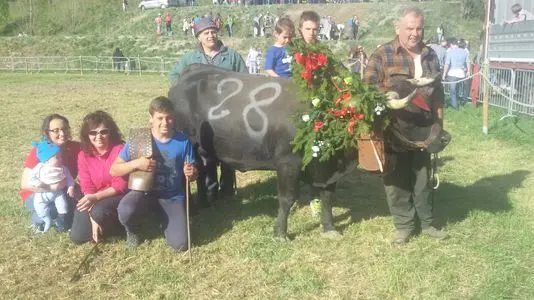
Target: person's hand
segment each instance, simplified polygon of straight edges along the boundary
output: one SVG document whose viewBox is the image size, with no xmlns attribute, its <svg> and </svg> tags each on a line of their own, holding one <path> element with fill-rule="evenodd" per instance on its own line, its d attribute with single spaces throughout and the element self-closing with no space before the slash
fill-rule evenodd
<svg viewBox="0 0 534 300">
<path fill-rule="evenodd" d="M 197 180 L 196 179 L 197 175 L 197 171 L 193 164 L 185 163 L 184 164 L 183 171 L 185 176 L 191 181 Z"/>
<path fill-rule="evenodd" d="M 73 198 L 75 194 L 75 190 L 74 187 L 70 187 L 67 189 L 67 193 L 69 197 Z"/>
<path fill-rule="evenodd" d="M 90 210 L 97 201 L 98 201 L 95 195 L 91 194 L 87 194 L 78 201 L 76 208 L 81 212 L 88 210 Z"/>
<path fill-rule="evenodd" d="M 35 188 L 39 189 L 48 190 L 49 188 L 49 186 L 43 182 L 39 181 L 37 182 L 34 183 L 36 184 L 32 184 Z"/>
<path fill-rule="evenodd" d="M 51 184 L 48 187 L 49 191 L 52 192 L 56 192 L 64 190 L 64 189 L 66 186 L 66 180 L 63 180 L 57 183 Z"/>
<path fill-rule="evenodd" d="M 154 170 L 155 170 L 156 165 L 156 161 L 152 159 L 149 157 L 141 157 L 137 159 L 136 158 L 137 164 L 136 168 L 143 171 L 150 172 Z"/>
</svg>

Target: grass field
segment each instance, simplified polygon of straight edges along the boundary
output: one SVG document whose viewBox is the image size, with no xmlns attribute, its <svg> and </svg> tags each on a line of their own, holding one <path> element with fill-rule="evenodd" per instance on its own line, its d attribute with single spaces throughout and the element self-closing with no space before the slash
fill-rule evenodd
<svg viewBox="0 0 534 300">
<path fill-rule="evenodd" d="M 498 120 L 503 112 L 491 110 L 490 135 L 482 136 L 480 110 L 467 106 L 458 111 L 446 111 L 446 127 L 453 135 L 453 143 L 441 154 L 440 167 L 441 186 L 435 194 L 435 215 L 452 237 L 441 242 L 420 236 L 405 246 L 391 245 L 390 239 L 393 228 L 379 177 L 358 171 L 340 182 L 334 212 L 336 224 L 344 237 L 335 240 L 320 238 L 319 221 L 311 216 L 308 204 L 311 194 L 307 188 L 291 214 L 289 228 L 292 242 L 282 242 L 272 237 L 272 228 L 276 211 L 275 180 L 272 172 L 252 172 L 238 175 L 239 192 L 236 201 L 205 210 L 193 219 L 193 263 L 189 263 L 186 256 L 172 252 L 154 225 L 146 227 L 147 239 L 137 250 L 125 250 L 122 239 L 106 242 L 89 254 L 94 245 L 74 246 L 66 234 L 53 233 L 39 236 L 29 233 L 29 217 L 17 195 L 23 159 L 30 148 L 30 142 L 37 139 L 41 120 L 49 113 L 58 112 L 69 117 L 76 138 L 82 116 L 99 108 L 110 112 L 125 133 L 129 127 L 144 126 L 147 121 L 147 104 L 150 99 L 167 93 L 167 79 L 159 76 L 87 75 L 44 74 L 40 75 L 0 74 L 0 93 L 2 118 L 0 122 L 0 177 L 0 283 L 3 299 L 77 298 L 82 299 L 185 299 L 234 299 L 238 298 L 273 299 L 534 299 L 534 182 L 532 152 L 534 141 L 534 120 L 525 118 Z"/>
<path fill-rule="evenodd" d="M 368 54 L 379 45 L 391 40 L 394 33 L 394 21 L 397 11 L 402 7 L 416 4 L 425 11 L 425 37 L 430 38 L 435 35 L 436 29 L 441 23 L 444 27 L 446 37 L 462 37 L 469 41 L 473 55 L 477 52 L 480 42 L 481 19 L 466 20 L 462 18 L 461 1 L 428 1 L 417 3 L 405 0 L 374 1 L 369 3 L 314 5 L 292 5 L 216 6 L 172 7 L 167 9 L 173 16 L 173 27 L 176 34 L 172 36 L 156 37 L 154 19 L 158 13 L 162 13 L 161 9 L 154 9 L 143 12 L 136 8 L 137 1 L 130 1 L 130 7 L 127 12 L 123 12 L 119 1 L 97 0 L 71 1 L 34 1 L 35 7 L 32 24 L 29 17 L 29 2 L 25 0 L 10 1 L 10 18 L 4 29 L 0 23 L 0 56 L 75 56 L 84 55 L 111 56 L 115 47 L 120 47 L 126 56 L 150 57 L 154 56 L 179 57 L 194 48 L 197 40 L 190 36 L 184 36 L 180 30 L 182 26 L 181 20 L 199 15 L 220 13 L 225 18 L 230 14 L 234 16 L 234 37 L 230 38 L 225 34 L 221 39 L 227 45 L 246 57 L 249 47 L 254 46 L 264 52 L 273 42 L 273 38 L 252 38 L 252 19 L 260 14 L 289 15 L 296 23 L 303 10 L 314 10 L 322 16 L 330 16 L 338 23 L 346 23 L 351 16 L 357 15 L 361 23 L 357 44 L 366 47 Z M 345 58 L 350 47 L 355 46 L 355 41 L 326 41 L 335 54 Z M 16 37 L 21 31 L 31 35 L 24 38 Z M 197 1 L 206 4 L 211 1 Z M 30 28 L 33 23 L 33 33 Z"/>
</svg>

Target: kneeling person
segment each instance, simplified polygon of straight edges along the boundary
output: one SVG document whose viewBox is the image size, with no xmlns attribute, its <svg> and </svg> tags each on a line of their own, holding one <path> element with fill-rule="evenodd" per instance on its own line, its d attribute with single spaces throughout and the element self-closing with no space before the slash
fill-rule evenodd
<svg viewBox="0 0 534 300">
<path fill-rule="evenodd" d="M 192 145 L 185 135 L 175 131 L 173 104 L 164 96 L 153 99 L 149 108 L 153 150 L 153 157 L 142 157 L 132 160 L 130 156 L 130 145 L 127 143 L 111 167 L 110 173 L 114 176 L 122 176 L 127 175 L 134 171 L 139 170 L 151 172 L 155 169 L 155 185 L 151 192 L 129 191 L 120 202 L 118 209 L 119 220 L 126 230 L 127 234 L 127 246 L 137 246 L 140 241 L 139 234 L 140 218 L 153 208 L 161 214 L 164 233 L 167 243 L 176 250 L 187 250 L 187 227 L 184 201 L 185 197 L 185 175 L 191 180 L 196 180 L 197 172 L 194 166 L 195 162 Z"/>
</svg>

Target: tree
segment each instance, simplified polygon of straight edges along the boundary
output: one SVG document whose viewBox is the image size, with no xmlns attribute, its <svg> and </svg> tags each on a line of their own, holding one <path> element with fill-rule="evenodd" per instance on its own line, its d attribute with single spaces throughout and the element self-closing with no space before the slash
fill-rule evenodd
<svg viewBox="0 0 534 300">
<path fill-rule="evenodd" d="M 9 5 L 8 0 L 0 0 L 0 29 L 4 27 L 7 23 L 9 19 Z"/>
<path fill-rule="evenodd" d="M 463 0 L 462 3 L 462 14 L 464 19 L 483 19 L 485 14 L 484 5 L 485 0 Z"/>
</svg>

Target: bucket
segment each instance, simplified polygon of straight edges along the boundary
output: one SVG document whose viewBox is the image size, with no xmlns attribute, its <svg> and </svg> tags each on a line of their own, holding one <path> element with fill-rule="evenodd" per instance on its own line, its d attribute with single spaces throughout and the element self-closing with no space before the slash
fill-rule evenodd
<svg viewBox="0 0 534 300">
<path fill-rule="evenodd" d="M 381 133 L 371 133 L 373 134 L 361 135 L 357 140 L 358 156 L 359 168 L 363 169 L 367 171 L 375 172 L 379 172 L 383 173 L 386 165 L 386 157 L 385 152 L 384 141 L 383 137 Z"/>
</svg>

